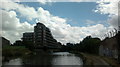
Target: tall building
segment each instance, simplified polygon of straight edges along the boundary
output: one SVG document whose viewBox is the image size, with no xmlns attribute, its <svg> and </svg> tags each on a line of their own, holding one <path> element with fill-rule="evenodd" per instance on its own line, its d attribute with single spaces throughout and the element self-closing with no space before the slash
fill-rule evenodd
<svg viewBox="0 0 120 67">
<path fill-rule="evenodd" d="M 46 29 L 45 25 L 44 25 L 41 23 L 37 23 L 36 27 L 35 25 L 34 27 L 34 31 L 35 43 L 36 46 L 40 46 L 40 47 L 44 45 L 45 43 L 44 39 L 45 41 L 45 27 Z"/>
<path fill-rule="evenodd" d="M 34 26 L 34 31 L 35 43 L 36 47 L 42 47 L 46 46 L 50 47 L 55 46 L 55 45 L 57 42 L 53 37 L 50 30 L 48 29 L 50 28 L 48 28 L 43 24 L 39 22 L 38 22 L 36 26 Z"/>
<path fill-rule="evenodd" d="M 30 46 L 34 46 L 32 47 L 36 48 L 48 47 L 49 48 L 58 47 L 58 43 L 53 37 L 49 28 L 48 28 L 43 24 L 39 22 L 35 25 L 37 26 L 34 26 L 34 32 L 27 32 L 23 33 L 23 39 L 22 37 L 23 43 L 23 44 L 27 45 L 29 47 Z"/>
</svg>

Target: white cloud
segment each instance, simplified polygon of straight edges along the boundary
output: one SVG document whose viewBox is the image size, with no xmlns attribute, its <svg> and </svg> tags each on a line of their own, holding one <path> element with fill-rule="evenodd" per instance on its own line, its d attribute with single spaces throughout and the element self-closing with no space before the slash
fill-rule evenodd
<svg viewBox="0 0 120 67">
<path fill-rule="evenodd" d="M 95 2 L 100 0 L 9 0 L 5 1 L 7 0 L 3 1 L 4 2 L 12 1 L 17 2 L 40 2 L 44 4 L 47 2 Z"/>
<path fill-rule="evenodd" d="M 74 2 L 95 2 L 99 0 L 69 0 L 67 1 Z"/>
<path fill-rule="evenodd" d="M 28 20 L 32 20 L 32 19 L 37 17 L 37 14 L 34 8 L 33 7 L 29 7 L 24 5 L 15 3 L 11 1 L 7 2 L 2 2 L 2 6 L 0 6 L 0 8 L 4 9 L 8 11 L 13 10 L 17 10 L 22 16 L 27 18 Z M 8 8 L 8 6 L 9 6 L 9 7 Z"/>
<path fill-rule="evenodd" d="M 91 24 L 95 24 L 95 22 L 91 20 L 85 20 L 85 22 L 89 27 Z"/>
<path fill-rule="evenodd" d="M 6 2 L 8 3 L 3 3 L 3 7 L 0 7 L 5 10 L 1 10 L 2 12 L 2 20 L 3 32 L 3 36 L 4 36 L 9 39 L 10 39 L 12 43 L 17 39 L 20 39 L 22 37 L 22 33 L 25 32 L 29 31 L 33 31 L 33 27 L 34 25 L 29 24 L 31 23 L 26 22 L 20 23 L 20 18 L 17 18 L 17 15 L 15 11 L 13 10 L 15 10 L 20 13 L 22 17 L 24 17 L 29 20 L 36 19 L 36 21 L 39 21 L 44 24 L 48 27 L 49 27 L 52 33 L 55 38 L 56 39 L 61 42 L 64 43 L 70 42 L 75 43 L 79 42 L 81 40 L 88 35 L 96 36 L 101 37 L 102 34 L 106 33 L 107 27 L 105 27 L 105 26 L 101 24 L 97 24 L 92 26 L 82 27 L 78 27 L 74 26 L 74 27 L 67 23 L 67 19 L 52 15 L 49 11 L 45 10 L 41 7 L 40 7 L 36 10 L 32 7 L 30 7 L 16 3 L 12 2 Z M 8 7 L 9 6 L 11 7 Z"/>
<path fill-rule="evenodd" d="M 115 15 L 113 16 L 107 20 L 108 23 L 115 28 L 118 29 L 118 16 Z"/>
<path fill-rule="evenodd" d="M 17 16 L 15 11 L 10 11 L 8 12 L 4 10 L 1 10 L 2 15 L 1 13 L 2 17 L 1 19 L 0 17 L 0 20 L 2 20 L 0 23 L 2 23 L 2 36 L 3 36 L 9 39 L 12 43 L 16 40 L 22 38 L 22 33 L 24 32 L 28 32 L 33 31 L 33 26 L 35 25 L 30 25 L 30 24 L 26 22 L 22 23 L 20 23 L 20 20 L 15 16 Z"/>
<path fill-rule="evenodd" d="M 101 0 L 96 2 L 100 5 L 97 6 L 97 10 L 94 11 L 97 12 L 98 12 L 102 14 L 109 14 L 110 16 L 113 15 L 118 15 L 118 3 L 120 0 L 113 0 L 115 1 L 109 0 Z"/>
<path fill-rule="evenodd" d="M 99 0 L 101 1 L 97 1 L 98 5 L 96 10 L 94 11 L 102 14 L 108 14 L 109 16 L 108 20 L 107 21 L 110 25 L 111 26 L 117 29 L 118 29 L 118 11 L 120 11 L 119 6 L 118 8 L 118 3 L 120 0 Z"/>
</svg>

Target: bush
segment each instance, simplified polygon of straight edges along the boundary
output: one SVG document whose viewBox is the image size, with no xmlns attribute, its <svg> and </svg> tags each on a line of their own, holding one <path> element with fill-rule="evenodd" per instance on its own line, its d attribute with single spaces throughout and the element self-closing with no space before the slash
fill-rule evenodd
<svg viewBox="0 0 120 67">
<path fill-rule="evenodd" d="M 25 55 L 27 53 L 28 53 L 32 52 L 23 46 L 5 46 L 7 47 L 3 47 L 2 52 L 2 56 L 9 57 L 19 57 Z"/>
</svg>

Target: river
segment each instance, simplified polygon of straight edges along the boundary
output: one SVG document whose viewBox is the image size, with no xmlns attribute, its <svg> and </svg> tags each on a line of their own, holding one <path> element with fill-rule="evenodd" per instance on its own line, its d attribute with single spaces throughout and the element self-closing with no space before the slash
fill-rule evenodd
<svg viewBox="0 0 120 67">
<path fill-rule="evenodd" d="M 25 65 L 48 65 L 52 67 L 63 65 L 67 65 L 71 66 L 75 65 L 81 67 L 82 67 L 83 63 L 82 59 L 74 54 L 67 52 L 54 52 L 56 53 L 48 54 L 39 54 L 27 56 L 23 58 L 19 58 L 13 59 L 3 63 L 3 66 L 13 65 L 17 65 L 21 67 L 23 67 Z"/>
</svg>

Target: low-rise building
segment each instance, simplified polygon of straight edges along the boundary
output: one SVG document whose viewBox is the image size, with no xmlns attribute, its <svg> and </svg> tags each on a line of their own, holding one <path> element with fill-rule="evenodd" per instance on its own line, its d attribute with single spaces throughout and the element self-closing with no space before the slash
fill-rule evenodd
<svg viewBox="0 0 120 67">
<path fill-rule="evenodd" d="M 25 41 L 29 41 L 33 42 L 34 40 L 34 32 L 25 32 L 24 34 L 23 32 L 23 36 L 22 40 Z"/>
<path fill-rule="evenodd" d="M 29 46 L 33 46 L 34 44 L 34 32 L 26 32 L 24 33 L 23 34 L 22 40 L 23 44 L 24 45 L 28 47 Z"/>
<path fill-rule="evenodd" d="M 15 41 L 16 42 L 12 45 L 15 46 L 24 46 L 23 42 L 20 40 L 19 40 Z"/>
<path fill-rule="evenodd" d="M 10 41 L 4 37 L 0 37 L 0 38 L 2 41 L 2 47 L 7 46 L 11 45 L 10 44 Z"/>
</svg>

